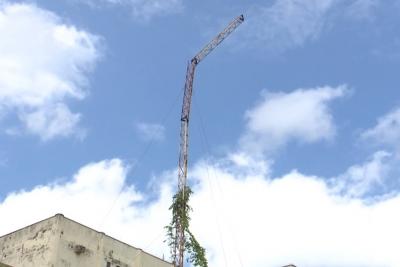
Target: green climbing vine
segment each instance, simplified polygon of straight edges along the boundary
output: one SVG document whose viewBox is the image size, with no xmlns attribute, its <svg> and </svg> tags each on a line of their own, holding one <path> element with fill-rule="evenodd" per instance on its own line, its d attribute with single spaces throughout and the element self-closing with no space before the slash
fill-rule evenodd
<svg viewBox="0 0 400 267">
<path fill-rule="evenodd" d="M 189 230 L 190 218 L 189 213 L 193 209 L 188 205 L 189 201 L 192 191 L 190 187 L 186 185 L 185 190 L 181 190 L 176 193 L 173 198 L 173 202 L 169 209 L 172 211 L 172 219 L 170 224 L 165 227 L 167 231 L 167 238 L 168 244 L 171 250 L 171 256 L 174 260 L 176 258 L 175 251 L 177 239 L 177 231 L 178 223 L 181 222 L 183 230 L 185 237 L 185 249 L 188 256 L 187 261 L 195 266 L 200 267 L 208 267 L 208 263 L 206 257 L 206 252 L 204 248 L 200 245 L 194 236 Z"/>
</svg>

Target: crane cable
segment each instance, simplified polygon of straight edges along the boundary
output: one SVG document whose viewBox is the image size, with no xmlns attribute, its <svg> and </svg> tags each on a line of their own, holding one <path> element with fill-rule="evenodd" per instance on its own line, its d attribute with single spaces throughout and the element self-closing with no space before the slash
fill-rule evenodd
<svg viewBox="0 0 400 267">
<path fill-rule="evenodd" d="M 140 249 L 138 249 L 138 251 L 132 258 L 133 263 L 134 261 L 143 251 L 148 249 L 157 241 L 158 241 L 163 234 L 164 231 L 161 231 L 157 236 L 152 239 L 151 240 L 151 241 L 146 244 L 148 245 L 146 245 Z M 162 259 L 164 260 L 164 256 Z"/>
<path fill-rule="evenodd" d="M 202 147 L 203 153 L 207 154 L 206 159 L 206 165 L 207 181 L 210 188 L 211 194 L 211 198 L 214 205 L 213 205 L 216 223 L 219 235 L 221 249 L 222 249 L 224 259 L 225 267 L 228 267 L 226 255 L 222 234 L 221 227 L 218 217 L 218 210 L 216 198 L 214 193 L 213 186 L 211 182 L 209 167 L 209 154 L 207 149 L 204 149 L 205 145 L 203 136 L 201 131 L 201 127 L 195 123 L 198 126 L 201 139 L 202 143 Z"/>
<path fill-rule="evenodd" d="M 138 169 L 140 164 L 144 159 L 149 152 L 156 140 L 155 136 L 152 136 L 145 147 L 139 155 L 138 159 L 135 164 L 131 171 L 131 175 L 129 176 L 133 177 L 136 173 Z M 169 118 L 175 106 L 176 106 L 181 95 L 181 92 L 179 92 L 172 103 L 171 104 L 166 113 L 162 113 L 164 114 L 161 119 L 161 124 L 163 125 Z M 105 222 L 119 199 L 122 193 L 125 188 L 124 184 L 119 191 L 117 195 L 109 209 L 101 221 L 100 226 L 103 227 Z M 183 88 L 182 91 L 184 90 Z"/>
<path fill-rule="evenodd" d="M 203 145 L 205 145 L 207 157 L 207 162 L 206 166 L 207 170 L 208 182 L 210 186 L 213 201 L 215 201 L 214 191 L 212 185 L 209 173 L 209 160 L 211 156 L 210 147 L 206 132 L 202 115 L 198 105 L 194 98 L 194 106 L 198 112 L 199 119 L 200 133 L 202 139 Z M 229 220 L 225 220 L 228 226 L 230 234 L 231 234 L 235 251 L 240 265 L 242 267 L 244 266 L 242 260 L 237 244 L 236 238 L 232 230 L 232 226 L 229 222 Z M 215 168 L 212 169 L 214 175 L 214 179 L 218 186 L 223 203 L 226 203 L 222 189 Z M 218 217 L 216 216 L 217 223 L 220 234 L 220 240 L 224 255 L 225 265 L 227 265 L 226 260 L 225 249 L 223 248 L 223 244 L 222 235 L 219 222 L 218 221 Z M 221 211 L 225 217 L 227 215 L 221 209 Z"/>
</svg>

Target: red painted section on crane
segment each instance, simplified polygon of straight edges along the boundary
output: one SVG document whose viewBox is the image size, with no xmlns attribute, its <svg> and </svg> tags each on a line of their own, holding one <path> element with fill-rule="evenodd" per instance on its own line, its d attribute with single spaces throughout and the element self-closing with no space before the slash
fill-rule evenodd
<svg viewBox="0 0 400 267">
<path fill-rule="evenodd" d="M 184 192 L 186 186 L 188 162 L 189 132 L 189 122 L 191 105 L 191 101 L 193 90 L 193 83 L 196 66 L 209 54 L 228 36 L 244 21 L 244 16 L 241 15 L 236 18 L 220 33 L 209 43 L 188 63 L 185 86 L 181 117 L 180 148 L 178 172 L 178 190 Z M 174 257 L 173 261 L 176 267 L 183 267 L 184 260 L 185 242 L 184 230 L 181 224 L 178 221 L 176 238 L 178 239 L 175 243 L 176 245 L 174 253 L 173 252 Z"/>
</svg>

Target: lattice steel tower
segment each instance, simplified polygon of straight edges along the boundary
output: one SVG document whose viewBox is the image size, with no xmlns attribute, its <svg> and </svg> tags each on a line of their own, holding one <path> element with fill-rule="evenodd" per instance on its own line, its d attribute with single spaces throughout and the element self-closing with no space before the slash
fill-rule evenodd
<svg viewBox="0 0 400 267">
<path fill-rule="evenodd" d="M 195 56 L 189 61 L 187 69 L 185 86 L 181 116 L 180 148 L 178 172 L 178 190 L 183 193 L 184 197 L 187 179 L 188 159 L 189 131 L 189 121 L 191 105 L 191 101 L 193 88 L 193 83 L 196 66 L 210 53 L 229 35 L 244 21 L 244 16 L 242 15 L 236 18 L 220 33 Z M 173 256 L 173 261 L 176 267 L 183 267 L 185 247 L 185 239 L 184 230 L 181 221 L 177 223 L 176 241 Z"/>
</svg>

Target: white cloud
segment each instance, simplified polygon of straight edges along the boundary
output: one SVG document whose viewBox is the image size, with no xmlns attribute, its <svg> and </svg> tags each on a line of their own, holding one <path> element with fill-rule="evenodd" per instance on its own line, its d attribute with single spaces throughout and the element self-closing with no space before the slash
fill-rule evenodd
<svg viewBox="0 0 400 267">
<path fill-rule="evenodd" d="M 164 126 L 160 124 L 142 123 L 137 123 L 136 128 L 138 133 L 142 139 L 147 141 L 151 140 L 156 141 L 161 141 L 165 139 L 165 128 Z"/>
<path fill-rule="evenodd" d="M 369 19 L 373 17 L 374 11 L 379 5 L 381 2 L 381 0 L 355 0 L 349 7 L 348 12 L 351 17 L 358 19 Z"/>
<path fill-rule="evenodd" d="M 343 174 L 336 178 L 334 182 L 336 192 L 345 194 L 351 197 L 364 197 L 369 194 L 373 195 L 377 193 L 387 192 L 391 188 L 386 188 L 386 181 L 388 174 L 393 166 L 392 165 L 392 154 L 385 151 L 377 151 L 369 161 L 361 165 L 356 165 L 352 166 Z"/>
<path fill-rule="evenodd" d="M 322 140 L 329 140 L 334 137 L 336 130 L 333 119 L 328 106 L 331 101 L 345 95 L 347 91 L 346 86 L 341 86 L 334 88 L 327 86 L 313 89 L 299 89 L 290 93 L 273 93 L 265 92 L 260 103 L 246 112 L 246 118 L 247 122 L 246 131 L 241 140 L 242 148 L 249 151 L 256 152 L 271 151 L 287 143 L 292 140 L 309 143 L 316 142 Z"/>
<path fill-rule="evenodd" d="M 67 136 L 75 135 L 81 138 L 85 137 L 85 131 L 77 126 L 80 120 L 81 115 L 72 113 L 66 105 L 60 103 L 53 106 L 47 106 L 37 110 L 33 112 L 24 113 L 24 112 L 20 114 L 20 119 L 25 125 L 28 132 L 41 136 L 42 139 L 46 141 L 58 136 L 69 137 Z"/>
<path fill-rule="evenodd" d="M 133 16 L 139 19 L 148 20 L 153 17 L 176 13 L 180 12 L 183 8 L 183 0 L 75 0 L 78 1 L 82 1 L 89 4 L 93 6 L 100 6 L 104 4 L 117 5 L 131 8 Z"/>
<path fill-rule="evenodd" d="M 168 224 L 170 193 L 168 186 L 164 186 L 159 193 L 157 202 L 145 204 L 146 197 L 135 189 L 133 185 L 125 185 L 125 180 L 129 167 L 117 158 L 89 164 L 81 168 L 72 178 L 65 183 L 57 183 L 38 186 L 31 190 L 11 193 L 0 204 L 0 217 L 2 222 L 0 226 L 0 235 L 1 235 L 58 213 L 63 213 L 64 215 L 100 230 L 104 230 L 109 234 L 135 245 L 144 248 L 156 237 L 159 242 L 155 251 L 160 257 L 159 248 L 163 247 L 164 231 L 163 227 Z"/>
<path fill-rule="evenodd" d="M 379 118 L 376 126 L 363 132 L 361 136 L 362 139 L 372 141 L 377 144 L 381 144 L 386 145 L 397 147 L 400 145 L 400 108 L 398 108 L 393 111 Z"/>
<path fill-rule="evenodd" d="M 207 172 L 205 168 L 199 168 L 195 174 L 200 183 L 193 199 L 194 212 L 193 225 L 196 234 L 207 245 L 213 266 L 241 266 L 239 258 L 248 266 L 282 266 L 288 263 L 294 263 L 298 266 L 354 267 L 359 266 L 399 266 L 400 258 L 393 247 L 398 236 L 392 236 L 392 231 L 396 232 L 396 223 L 400 221 L 400 216 L 393 215 L 400 200 L 398 196 L 370 205 L 363 204 L 362 200 L 335 195 L 322 178 L 306 176 L 295 171 L 274 179 L 258 175 L 252 175 L 239 179 L 228 169 L 217 168 L 208 172 L 215 173 L 211 180 L 215 187 L 220 189 L 213 193 L 207 182 Z M 212 211 L 215 209 L 220 219 L 220 230 L 215 224 Z M 219 242 L 219 231 L 225 241 L 223 249 Z M 227 265 L 221 252 L 226 251 Z M 390 220 L 389 229 L 385 228 L 386 220 Z"/>
<path fill-rule="evenodd" d="M 249 11 L 247 25 L 242 32 L 247 36 L 246 40 L 246 45 L 251 44 L 262 44 L 269 48 L 276 50 L 283 50 L 297 46 L 301 46 L 308 41 L 314 39 L 318 36 L 326 21 L 328 13 L 338 0 L 278 0 L 271 6 L 257 6 Z"/>
<path fill-rule="evenodd" d="M 12 112 L 17 112 L 28 132 L 39 135 L 43 139 L 48 139 L 58 136 L 67 136 L 81 131 L 78 126 L 80 114 L 74 114 L 68 108 L 65 102 L 69 99 L 82 100 L 88 93 L 83 89 L 87 84 L 87 73 L 91 71 L 99 57 L 99 38 L 85 31 L 80 30 L 73 26 L 64 24 L 57 15 L 31 4 L 13 4 L 3 1 L 0 7 L 0 34 L 2 38 L 0 45 L 0 109 L 3 115 Z M 37 125 L 33 119 L 40 119 Z"/>
<path fill-rule="evenodd" d="M 247 12 L 246 17 L 247 22 L 241 27 L 242 36 L 240 36 L 240 43 L 244 46 L 260 46 L 275 51 L 281 51 L 302 46 L 307 43 L 319 38 L 320 35 L 327 26 L 333 24 L 337 21 L 341 20 L 347 16 L 355 17 L 358 19 L 370 18 L 373 10 L 379 0 L 280 0 L 276 0 L 272 5 L 267 4 L 256 4 Z"/>
<path fill-rule="evenodd" d="M 208 165 L 203 162 L 197 163 L 191 173 L 192 181 L 195 185 L 192 201 L 192 230 L 201 242 L 207 248 L 210 266 L 252 266 L 256 267 L 273 266 L 281 266 L 288 263 L 294 263 L 300 266 L 317 267 L 321 266 L 332 267 L 374 267 L 378 266 L 395 267 L 400 266 L 400 257 L 397 247 L 400 234 L 397 230 L 400 220 L 397 210 L 400 203 L 400 196 L 396 195 L 367 205 L 360 199 L 335 194 L 323 178 L 309 176 L 293 171 L 281 177 L 272 178 L 263 172 L 255 173 L 251 162 L 263 166 L 262 162 L 237 160 L 230 165 L 218 162 Z M 0 203 L 0 235 L 59 212 L 65 215 L 113 236 L 145 249 L 160 256 L 169 252 L 164 243 L 164 227 L 169 221 L 169 208 L 175 177 L 171 172 L 160 178 L 157 189 L 146 194 L 156 194 L 156 199 L 148 203 L 144 192 L 140 192 L 133 186 L 123 186 L 129 169 L 118 159 L 89 164 L 84 167 L 68 182 L 40 186 L 28 191 L 13 192 Z M 240 175 L 236 172 L 238 168 L 242 168 Z M 108 214 L 111 205 L 113 210 Z M 122 188 L 121 195 L 117 197 Z"/>
</svg>

